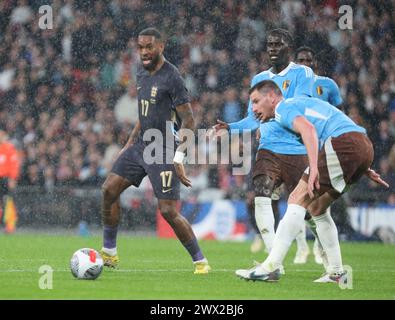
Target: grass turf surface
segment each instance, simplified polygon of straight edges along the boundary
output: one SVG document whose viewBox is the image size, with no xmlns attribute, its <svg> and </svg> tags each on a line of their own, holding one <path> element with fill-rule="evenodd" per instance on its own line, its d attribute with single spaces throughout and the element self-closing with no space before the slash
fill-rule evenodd
<svg viewBox="0 0 395 320">
<path fill-rule="evenodd" d="M 0 235 L 0 299 L 150 299 L 154 300 L 215 299 L 361 299 L 395 299 L 395 247 L 390 245 L 357 243 L 342 243 L 343 263 L 353 268 L 353 290 L 343 290 L 334 284 L 319 284 L 311 282 L 322 274 L 322 267 L 314 263 L 312 254 L 306 265 L 295 265 L 291 262 L 296 251 L 293 244 L 284 265 L 287 274 L 277 283 L 248 282 L 237 278 L 234 274 L 234 269 L 251 267 L 253 260 L 263 260 L 265 253 L 252 254 L 249 250 L 250 242 L 238 243 L 232 242 L 200 241 L 201 247 L 208 258 L 213 271 L 207 275 L 194 275 L 191 261 L 185 250 L 177 240 L 148 237 L 132 237 L 121 235 L 118 240 L 120 263 L 118 271 L 105 269 L 99 278 L 94 281 L 75 280 L 69 271 L 69 261 L 73 252 L 80 248 L 87 247 L 101 249 L 101 237 L 56 236 L 37 234 L 16 234 L 14 235 Z M 49 265 L 54 269 L 53 278 L 53 290 L 41 290 L 38 285 L 41 275 L 38 271 L 41 265 Z"/>
</svg>

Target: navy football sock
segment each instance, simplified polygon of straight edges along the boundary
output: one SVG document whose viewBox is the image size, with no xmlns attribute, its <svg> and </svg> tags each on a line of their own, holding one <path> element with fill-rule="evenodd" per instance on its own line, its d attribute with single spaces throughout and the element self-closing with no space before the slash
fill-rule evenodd
<svg viewBox="0 0 395 320">
<path fill-rule="evenodd" d="M 116 240 L 117 236 L 118 226 L 112 227 L 108 226 L 104 226 L 103 235 L 103 247 L 109 249 L 116 248 Z"/>
<path fill-rule="evenodd" d="M 183 243 L 184 246 L 187 250 L 191 256 L 193 261 L 198 261 L 204 259 L 204 257 L 201 251 L 196 238 L 193 239 L 186 243 Z"/>
</svg>

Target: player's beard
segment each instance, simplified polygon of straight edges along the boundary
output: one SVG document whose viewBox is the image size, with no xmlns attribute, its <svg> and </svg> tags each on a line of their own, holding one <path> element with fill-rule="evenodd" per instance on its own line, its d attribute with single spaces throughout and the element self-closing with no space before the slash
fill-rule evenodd
<svg viewBox="0 0 395 320">
<path fill-rule="evenodd" d="M 157 66 L 160 60 L 160 56 L 159 54 L 157 55 L 152 57 L 152 59 L 150 63 L 146 65 L 144 63 L 143 66 L 147 71 L 151 71 L 155 70 L 155 69 Z"/>
</svg>

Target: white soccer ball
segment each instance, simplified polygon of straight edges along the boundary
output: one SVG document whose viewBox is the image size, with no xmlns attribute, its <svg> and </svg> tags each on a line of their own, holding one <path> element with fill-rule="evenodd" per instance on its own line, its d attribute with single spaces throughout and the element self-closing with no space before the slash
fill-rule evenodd
<svg viewBox="0 0 395 320">
<path fill-rule="evenodd" d="M 93 280 L 99 277 L 103 269 L 103 260 L 99 253 L 96 250 L 88 248 L 84 248 L 76 251 L 73 255 L 70 261 L 70 265 L 71 271 L 74 277 L 78 279 Z"/>
</svg>

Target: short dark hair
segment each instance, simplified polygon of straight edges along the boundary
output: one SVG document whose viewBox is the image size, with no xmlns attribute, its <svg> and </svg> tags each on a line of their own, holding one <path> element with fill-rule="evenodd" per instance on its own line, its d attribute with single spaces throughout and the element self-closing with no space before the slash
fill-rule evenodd
<svg viewBox="0 0 395 320">
<path fill-rule="evenodd" d="M 299 47 L 296 51 L 295 56 L 296 58 L 297 56 L 300 52 L 305 52 L 303 51 L 310 52 L 312 54 L 313 58 L 314 58 L 316 54 L 314 50 L 311 47 L 307 46 L 303 46 Z"/>
<path fill-rule="evenodd" d="M 157 40 L 161 40 L 163 39 L 161 33 L 155 28 L 151 27 L 143 30 L 139 33 L 139 36 L 152 36 L 156 38 Z"/>
<path fill-rule="evenodd" d="M 252 92 L 256 90 L 259 91 L 264 94 L 271 91 L 274 91 L 276 95 L 281 96 L 282 96 L 282 93 L 280 89 L 276 83 L 274 81 L 270 80 L 264 80 L 262 81 L 257 83 L 252 87 L 249 90 L 249 92 L 250 96 Z"/>
<path fill-rule="evenodd" d="M 293 47 L 293 39 L 291 34 L 288 30 L 280 28 L 276 28 L 269 31 L 268 36 L 278 36 L 283 39 L 287 43 L 289 47 Z"/>
</svg>

